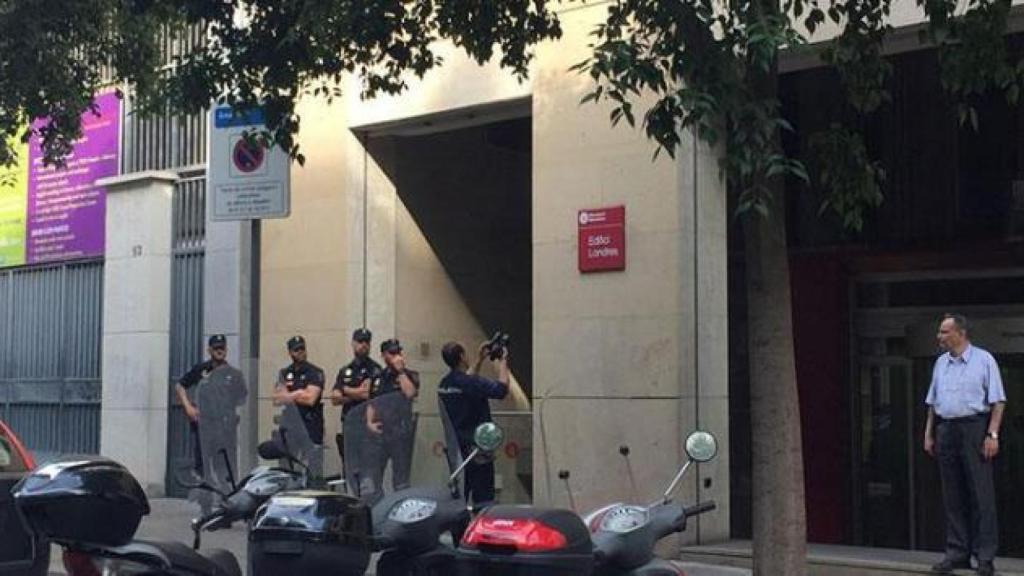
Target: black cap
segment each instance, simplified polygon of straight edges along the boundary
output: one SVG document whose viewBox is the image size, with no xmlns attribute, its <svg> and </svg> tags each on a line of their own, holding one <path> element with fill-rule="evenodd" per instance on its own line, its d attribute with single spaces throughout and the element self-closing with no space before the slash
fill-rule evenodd
<svg viewBox="0 0 1024 576">
<path fill-rule="evenodd" d="M 397 353 L 402 351 L 402 348 L 398 339 L 392 338 L 385 341 L 381 343 L 380 349 L 382 353 Z"/>
<path fill-rule="evenodd" d="M 208 347 L 213 348 L 226 347 L 227 343 L 226 335 L 221 334 L 214 334 L 209 337 L 208 343 Z"/>
<path fill-rule="evenodd" d="M 363 342 L 368 342 L 372 340 L 372 332 L 366 328 L 358 328 L 353 332 L 352 337 L 352 341 Z"/>
<path fill-rule="evenodd" d="M 307 345 L 303 337 L 299 335 L 297 335 L 290 338 L 287 342 L 287 347 L 290 352 L 299 348 L 303 348 Z"/>
</svg>

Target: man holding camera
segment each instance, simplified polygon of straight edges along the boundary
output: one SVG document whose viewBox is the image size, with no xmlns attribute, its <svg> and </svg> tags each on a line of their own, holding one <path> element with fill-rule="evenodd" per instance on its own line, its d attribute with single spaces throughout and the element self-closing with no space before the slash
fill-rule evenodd
<svg viewBox="0 0 1024 576">
<path fill-rule="evenodd" d="M 509 392 L 510 377 L 506 339 L 493 339 L 480 346 L 475 364 L 471 367 L 467 361 L 465 348 L 458 342 L 448 342 L 442 349 L 442 359 L 451 370 L 440 382 L 438 392 L 440 403 L 456 436 L 463 459 L 472 451 L 474 431 L 479 424 L 491 421 L 489 399 L 504 399 Z M 476 459 L 465 467 L 465 499 L 479 509 L 495 500 L 495 471 L 493 459 L 487 457 Z M 478 375 L 480 368 L 488 356 L 499 374 L 496 381 Z"/>
</svg>

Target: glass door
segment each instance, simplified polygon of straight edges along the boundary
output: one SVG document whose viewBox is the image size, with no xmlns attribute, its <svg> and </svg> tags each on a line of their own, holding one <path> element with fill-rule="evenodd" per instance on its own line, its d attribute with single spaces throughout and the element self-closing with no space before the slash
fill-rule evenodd
<svg viewBox="0 0 1024 576">
<path fill-rule="evenodd" d="M 861 358 L 858 386 L 859 404 L 857 446 L 858 478 L 855 497 L 859 500 L 859 505 L 855 506 L 860 543 L 867 546 L 905 548 L 913 546 L 912 537 L 915 533 L 911 508 L 913 485 L 910 453 L 914 437 L 911 430 L 913 404 L 911 394 L 910 363 L 903 359 L 885 358 Z"/>
</svg>

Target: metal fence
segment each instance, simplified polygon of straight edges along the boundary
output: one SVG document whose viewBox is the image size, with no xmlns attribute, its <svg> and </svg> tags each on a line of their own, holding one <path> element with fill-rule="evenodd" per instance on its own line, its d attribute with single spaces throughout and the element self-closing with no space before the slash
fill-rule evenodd
<svg viewBox="0 0 1024 576">
<path fill-rule="evenodd" d="M 101 260 L 0 271 L 0 358 L 0 415 L 38 455 L 45 458 L 58 453 L 94 453 L 99 451 L 99 440 L 103 278 L 103 265 Z"/>
<path fill-rule="evenodd" d="M 173 200 L 173 229 L 172 300 L 170 336 L 170 391 L 178 378 L 203 357 L 203 273 L 205 253 L 205 177 L 198 176 L 181 180 L 177 183 Z M 185 495 L 174 479 L 177 470 L 191 462 L 191 434 L 185 414 L 174 398 L 172 391 L 171 396 L 171 407 L 168 423 L 168 460 L 166 484 L 168 495 L 177 496 Z"/>
</svg>

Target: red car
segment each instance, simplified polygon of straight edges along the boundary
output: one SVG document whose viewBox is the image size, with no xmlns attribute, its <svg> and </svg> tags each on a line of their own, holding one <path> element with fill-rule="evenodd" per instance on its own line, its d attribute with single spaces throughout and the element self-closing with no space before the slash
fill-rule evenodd
<svg viewBox="0 0 1024 576">
<path fill-rule="evenodd" d="M 31 455 L 6 424 L 0 419 L 0 574 L 7 576 L 45 576 L 48 571 L 50 555 L 48 543 L 37 542 L 27 531 L 14 507 L 11 490 L 21 478 L 35 467 L 35 463 Z"/>
</svg>

